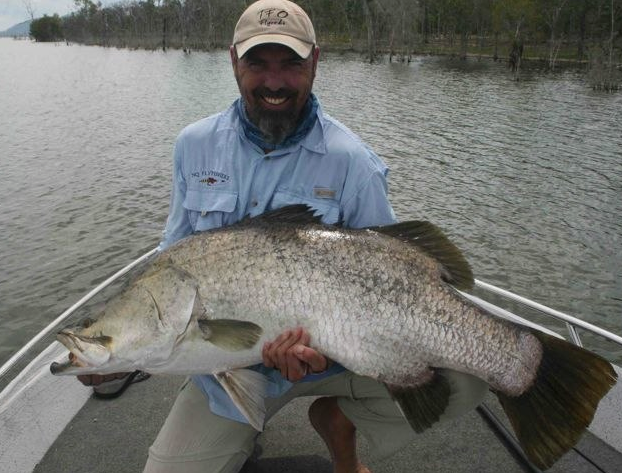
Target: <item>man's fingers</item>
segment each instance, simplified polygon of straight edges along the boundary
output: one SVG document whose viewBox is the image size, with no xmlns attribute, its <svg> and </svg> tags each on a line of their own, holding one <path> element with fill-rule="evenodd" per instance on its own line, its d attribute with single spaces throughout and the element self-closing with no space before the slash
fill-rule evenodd
<svg viewBox="0 0 622 473">
<path fill-rule="evenodd" d="M 308 332 L 306 330 L 300 329 L 301 333 L 299 344 L 302 345 L 308 346 L 310 342 L 310 336 Z"/>
<path fill-rule="evenodd" d="M 93 384 L 92 381 L 92 375 L 78 375 L 77 378 L 82 384 L 86 386 L 90 386 Z"/>
<path fill-rule="evenodd" d="M 266 342 L 263 347 L 262 352 L 263 363 L 266 367 L 270 368 L 274 368 L 276 366 L 275 365 L 271 356 L 271 351 L 270 351 L 272 344 L 268 342 Z"/>
<path fill-rule="evenodd" d="M 292 345 L 296 343 L 298 336 L 294 331 L 288 330 L 279 335 L 274 341 L 265 343 L 262 349 L 262 356 L 264 365 L 270 368 L 275 368 L 280 370 L 285 377 L 286 375 L 287 367 L 286 352 Z"/>
<path fill-rule="evenodd" d="M 124 377 L 128 375 L 128 373 L 124 372 L 122 373 L 115 373 L 104 375 L 99 375 L 95 374 L 91 375 L 78 375 L 77 378 L 83 385 L 88 386 L 97 386 L 105 382 Z"/>
<path fill-rule="evenodd" d="M 317 373 L 325 371 L 328 367 L 328 360 L 325 356 L 313 349 L 307 346 L 302 345 L 298 345 L 294 351 L 295 356 L 303 363 L 307 364 L 310 368 L 310 372 Z"/>
<path fill-rule="evenodd" d="M 276 347 L 275 352 L 276 359 L 275 362 L 276 366 L 280 369 L 283 376 L 288 379 L 289 368 L 291 368 L 291 356 L 288 351 L 297 343 L 300 337 L 300 330 L 298 329 L 293 331 L 286 331 L 287 337 Z"/>
<path fill-rule="evenodd" d="M 301 379 L 306 376 L 309 370 L 307 363 L 303 362 L 297 357 L 296 352 L 301 344 L 296 344 L 289 349 L 287 353 L 287 363 L 288 375 L 287 379 L 291 381 L 297 381 Z"/>
<path fill-rule="evenodd" d="M 326 370 L 329 364 L 328 359 L 320 353 L 308 346 L 310 342 L 310 336 L 308 332 L 302 328 L 298 328 L 293 330 L 288 330 L 279 335 L 274 341 L 265 343 L 262 349 L 262 356 L 264 365 L 270 368 L 275 368 L 279 370 L 283 377 L 291 381 L 298 381 L 311 372 L 321 372 Z"/>
</svg>

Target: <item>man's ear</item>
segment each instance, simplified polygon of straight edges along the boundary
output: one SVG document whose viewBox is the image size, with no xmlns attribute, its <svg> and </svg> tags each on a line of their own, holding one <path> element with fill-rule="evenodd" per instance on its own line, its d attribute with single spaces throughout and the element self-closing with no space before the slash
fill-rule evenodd
<svg viewBox="0 0 622 473">
<path fill-rule="evenodd" d="M 314 46 L 311 55 L 312 53 L 313 63 L 313 76 L 315 79 L 316 71 L 319 59 L 320 51 L 319 47 L 317 46 L 318 45 Z"/>
<path fill-rule="evenodd" d="M 237 52 L 235 48 L 235 46 L 231 45 L 230 48 L 230 52 L 231 62 L 234 72 L 237 72 L 237 63 L 238 61 Z"/>
</svg>

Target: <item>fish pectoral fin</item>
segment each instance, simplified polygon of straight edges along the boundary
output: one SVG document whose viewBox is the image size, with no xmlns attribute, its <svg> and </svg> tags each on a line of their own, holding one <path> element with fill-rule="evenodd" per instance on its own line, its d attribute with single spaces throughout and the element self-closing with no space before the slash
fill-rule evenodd
<svg viewBox="0 0 622 473">
<path fill-rule="evenodd" d="M 246 369 L 239 369 L 230 371 L 218 373 L 215 376 L 229 396 L 235 405 L 247 419 L 252 427 L 261 432 L 264 426 L 266 410 L 264 400 L 267 394 L 268 379 L 262 374 L 252 370 Z"/>
<path fill-rule="evenodd" d="M 198 324 L 204 338 L 218 347 L 228 351 L 238 351 L 253 348 L 260 338 L 263 331 L 261 327 L 251 322 L 232 319 L 199 319 Z"/>
<path fill-rule="evenodd" d="M 384 383 L 394 400 L 398 405 L 405 417 L 416 432 L 420 433 L 429 428 L 440 419 L 440 417 L 447 408 L 451 391 L 449 383 L 446 378 L 434 373 L 429 382 L 416 387 L 405 387 Z"/>
</svg>

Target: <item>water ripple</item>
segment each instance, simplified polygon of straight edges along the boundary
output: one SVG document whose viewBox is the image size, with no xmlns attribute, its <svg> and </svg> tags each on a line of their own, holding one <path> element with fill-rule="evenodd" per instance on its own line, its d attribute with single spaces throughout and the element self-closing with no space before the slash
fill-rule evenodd
<svg viewBox="0 0 622 473">
<path fill-rule="evenodd" d="M 326 111 L 358 133 L 390 166 L 390 196 L 400 219 L 428 219 L 442 226 L 470 258 L 477 276 L 619 332 L 622 301 L 622 98 L 595 93 L 586 87 L 581 76 L 570 70 L 553 75 L 527 70 L 523 82 L 513 82 L 503 64 L 418 57 L 412 64 L 365 64 L 357 56 L 328 55 L 320 62 L 315 89 Z M 12 94 L 0 94 L 0 257 L 2 261 L 0 272 L 0 359 L 5 357 L 96 283 L 158 242 L 167 214 L 173 139 L 184 125 L 227 107 L 238 95 L 227 52 L 199 53 L 129 51 L 77 46 L 66 47 L 0 39 L 0 90 L 11 90 Z"/>
</svg>

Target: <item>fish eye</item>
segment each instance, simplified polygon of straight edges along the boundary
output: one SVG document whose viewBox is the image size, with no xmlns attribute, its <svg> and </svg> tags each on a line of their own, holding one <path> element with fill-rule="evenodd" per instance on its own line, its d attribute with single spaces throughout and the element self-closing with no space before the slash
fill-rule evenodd
<svg viewBox="0 0 622 473">
<path fill-rule="evenodd" d="M 81 320 L 80 325 L 81 327 L 86 328 L 90 327 L 94 322 L 94 320 L 88 317 Z"/>
</svg>

